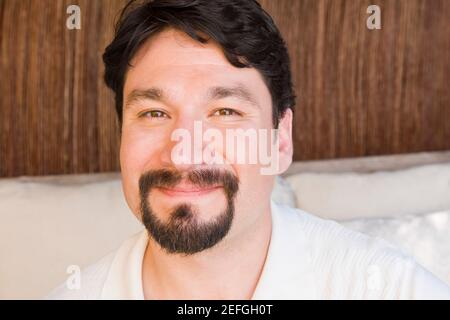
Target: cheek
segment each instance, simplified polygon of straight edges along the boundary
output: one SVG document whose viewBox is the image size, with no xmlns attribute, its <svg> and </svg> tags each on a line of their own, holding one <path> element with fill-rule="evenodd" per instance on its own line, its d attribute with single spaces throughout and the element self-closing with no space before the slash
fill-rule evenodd
<svg viewBox="0 0 450 320">
<path fill-rule="evenodd" d="M 234 169 L 238 176 L 240 181 L 239 190 L 239 194 L 245 199 L 251 202 L 259 199 L 263 199 L 271 194 L 273 177 L 265 175 L 261 175 L 260 170 L 260 166 L 256 165 L 235 165 Z"/>
<path fill-rule="evenodd" d="M 151 131 L 137 127 L 130 126 L 129 128 L 124 128 L 122 134 L 122 138 L 120 152 L 121 165 L 122 169 L 135 171 L 140 175 L 145 168 L 163 146 L 165 139 L 161 132 L 155 130 Z"/>
<path fill-rule="evenodd" d="M 147 168 L 151 167 L 151 163 L 155 157 L 158 147 L 151 135 L 143 135 L 124 130 L 122 136 L 120 152 L 120 163 L 123 181 L 128 190 L 127 191 L 135 193 L 138 192 L 138 184 L 141 174 L 144 173 Z"/>
<path fill-rule="evenodd" d="M 127 176 L 135 174 L 140 174 L 141 170 L 149 155 L 149 150 L 145 148 L 145 142 L 142 140 L 133 139 L 133 137 L 129 135 L 124 135 L 122 138 L 121 148 L 120 149 L 120 160 L 122 172 L 124 174 Z"/>
</svg>

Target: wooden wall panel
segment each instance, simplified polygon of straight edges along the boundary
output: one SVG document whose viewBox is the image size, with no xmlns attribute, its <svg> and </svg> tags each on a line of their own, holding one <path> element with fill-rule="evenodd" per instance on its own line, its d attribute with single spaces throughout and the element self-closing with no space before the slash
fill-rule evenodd
<svg viewBox="0 0 450 320">
<path fill-rule="evenodd" d="M 446 0 L 262 0 L 261 2 L 278 24 L 289 46 L 298 98 L 294 127 L 295 160 L 305 160 L 362 156 L 450 149 L 450 62 L 450 1 Z M 0 177 L 113 171 L 118 170 L 119 136 L 112 95 L 102 82 L 103 67 L 101 57 L 104 48 L 111 39 L 114 18 L 126 0 L 0 0 L 0 48 L 1 52 L 0 111 Z M 82 11 L 82 30 L 67 30 L 65 23 L 67 17 L 66 9 L 69 4 L 78 4 Z M 382 29 L 370 31 L 366 27 L 368 4 L 378 4 L 382 11 Z"/>
<path fill-rule="evenodd" d="M 272 12 L 289 45 L 292 58 L 296 86 L 299 97 L 295 125 L 295 160 L 302 160 L 364 156 L 450 149 L 450 1 L 402 0 L 353 1 L 339 0 L 272 1 L 268 0 L 263 3 Z M 382 14 L 382 29 L 370 31 L 366 28 L 367 8 L 371 4 L 379 4 Z"/>
<path fill-rule="evenodd" d="M 2 58 L 1 65 L 3 78 L 1 90 L 1 110 L 0 129 L 1 139 L 0 176 L 39 175 L 113 171 L 119 169 L 118 154 L 119 145 L 118 127 L 113 105 L 112 95 L 104 85 L 102 80 L 103 68 L 101 55 L 112 34 L 113 20 L 124 1 L 109 1 L 24 0 L 2 0 L 1 10 Z M 68 30 L 66 26 L 66 8 L 71 4 L 80 5 L 82 12 L 82 30 Z"/>
</svg>

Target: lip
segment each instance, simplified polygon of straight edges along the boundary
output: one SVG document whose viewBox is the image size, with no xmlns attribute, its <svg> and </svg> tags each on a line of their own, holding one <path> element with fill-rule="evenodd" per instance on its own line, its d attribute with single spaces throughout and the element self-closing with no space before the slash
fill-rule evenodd
<svg viewBox="0 0 450 320">
<path fill-rule="evenodd" d="M 178 188 L 174 189 L 164 188 L 158 188 L 158 190 L 167 195 L 173 197 L 186 197 L 199 196 L 207 194 L 215 191 L 223 187 L 219 186 L 214 186 L 216 187 L 200 188 Z"/>
</svg>

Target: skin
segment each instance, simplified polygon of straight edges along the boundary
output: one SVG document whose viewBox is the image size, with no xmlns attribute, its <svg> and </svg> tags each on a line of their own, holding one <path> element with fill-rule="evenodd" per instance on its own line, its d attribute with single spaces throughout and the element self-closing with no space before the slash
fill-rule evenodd
<svg viewBox="0 0 450 320">
<path fill-rule="evenodd" d="M 175 164 L 171 158 L 171 151 L 176 142 L 170 140 L 173 129 L 184 128 L 193 133 L 195 120 L 202 120 L 203 129 L 215 128 L 221 131 L 234 128 L 273 129 L 271 94 L 259 72 L 252 68 L 236 68 L 227 61 L 219 45 L 211 41 L 202 45 L 180 31 L 169 29 L 149 39 L 137 53 L 127 74 L 124 90 L 124 106 L 120 156 L 124 192 L 126 200 L 136 217 L 140 218 L 138 181 L 141 174 L 150 169 L 175 168 L 182 171 L 191 169 L 195 166 L 209 167 L 204 164 Z M 261 164 L 243 164 L 229 163 L 220 167 L 235 174 L 240 180 L 239 190 L 235 202 L 235 215 L 232 226 L 227 236 L 214 247 L 192 255 L 167 254 L 151 237 L 145 253 L 142 272 L 145 299 L 251 299 L 265 262 L 271 234 L 271 217 L 270 198 L 275 176 L 260 175 Z M 149 200 L 154 210 L 162 221 L 166 221 L 171 208 L 182 201 L 190 202 L 199 208 L 197 218 L 201 221 L 211 221 L 225 208 L 226 198 L 220 187 L 208 192 L 180 193 L 189 190 L 189 185 L 182 185 L 170 194 L 156 189 L 150 193 Z M 292 162 L 292 113 L 289 109 L 279 123 L 279 173 L 284 172 Z M 238 85 L 245 88 L 251 95 L 256 103 L 250 103 L 239 97 L 231 96 L 212 100 L 207 97 L 208 89 L 215 86 L 234 87 Z M 131 100 L 130 95 L 137 90 L 144 90 L 158 87 L 163 93 L 163 100 L 142 98 Z M 223 158 L 231 162 L 223 148 L 217 150 Z"/>
</svg>

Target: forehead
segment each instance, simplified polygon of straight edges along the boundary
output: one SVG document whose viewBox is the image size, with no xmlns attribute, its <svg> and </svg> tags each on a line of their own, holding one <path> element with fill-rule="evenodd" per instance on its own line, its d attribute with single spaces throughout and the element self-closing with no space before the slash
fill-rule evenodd
<svg viewBox="0 0 450 320">
<path fill-rule="evenodd" d="M 219 45 L 212 41 L 205 44 L 200 43 L 181 31 L 174 29 L 167 29 L 152 37 L 143 45 L 137 53 L 132 62 L 133 65 L 151 61 L 160 67 L 167 66 L 200 65 L 207 64 L 223 66 L 228 64 L 224 55 Z"/>
<path fill-rule="evenodd" d="M 125 84 L 125 92 L 138 88 L 144 88 L 150 86 L 157 86 L 163 89 L 171 89 L 176 90 L 180 88 L 198 90 L 216 85 L 231 84 L 238 82 L 246 84 L 250 90 L 258 91 L 264 99 L 271 96 L 259 72 L 253 68 L 237 68 L 230 64 L 219 45 L 213 41 L 203 44 L 193 39 L 183 32 L 173 29 L 168 29 L 152 37 L 140 48 L 131 62 L 131 66 L 128 71 Z"/>
</svg>

